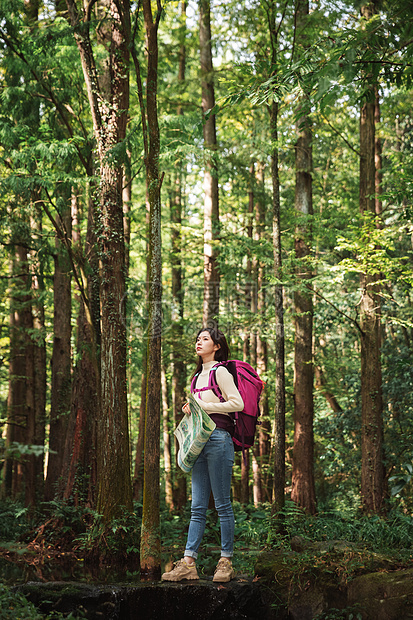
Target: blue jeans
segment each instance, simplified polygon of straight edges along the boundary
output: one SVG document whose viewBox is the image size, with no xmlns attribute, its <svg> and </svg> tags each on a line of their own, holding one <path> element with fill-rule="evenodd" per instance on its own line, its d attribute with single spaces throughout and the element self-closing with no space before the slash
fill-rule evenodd
<svg viewBox="0 0 413 620">
<path fill-rule="evenodd" d="M 206 516 L 211 489 L 213 494 L 215 505 L 220 519 L 221 535 L 221 557 L 233 557 L 234 528 L 235 522 L 230 496 L 232 471 L 234 460 L 234 448 L 232 438 L 226 430 L 215 428 L 194 465 L 192 472 L 192 493 L 191 516 L 185 552 L 185 556 L 197 558 L 206 523 Z"/>
</svg>

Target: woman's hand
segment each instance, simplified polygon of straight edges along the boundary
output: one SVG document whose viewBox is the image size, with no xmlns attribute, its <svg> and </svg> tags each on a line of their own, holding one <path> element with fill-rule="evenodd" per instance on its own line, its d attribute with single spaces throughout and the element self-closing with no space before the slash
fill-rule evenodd
<svg viewBox="0 0 413 620">
<path fill-rule="evenodd" d="M 191 413 L 190 407 L 188 402 L 186 402 L 182 407 L 182 411 L 188 415 L 192 414 Z"/>
</svg>

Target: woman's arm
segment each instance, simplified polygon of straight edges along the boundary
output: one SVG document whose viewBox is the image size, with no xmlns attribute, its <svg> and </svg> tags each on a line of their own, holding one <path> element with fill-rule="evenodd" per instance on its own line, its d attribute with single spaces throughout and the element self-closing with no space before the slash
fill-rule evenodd
<svg viewBox="0 0 413 620">
<path fill-rule="evenodd" d="M 201 392 L 198 393 L 199 403 L 208 413 L 228 413 L 242 411 L 244 407 L 243 400 L 234 382 L 232 374 L 223 366 L 219 366 L 216 370 L 216 379 L 225 402 L 212 402 L 207 400 L 209 395 L 215 394 L 210 390 L 202 392 L 203 398 L 200 397 Z"/>
</svg>

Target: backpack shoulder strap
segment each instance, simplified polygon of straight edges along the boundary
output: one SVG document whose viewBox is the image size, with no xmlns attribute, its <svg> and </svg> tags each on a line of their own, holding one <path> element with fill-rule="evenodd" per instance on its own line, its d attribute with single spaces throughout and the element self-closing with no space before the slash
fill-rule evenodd
<svg viewBox="0 0 413 620">
<path fill-rule="evenodd" d="M 208 385 L 202 388 L 196 388 L 196 382 L 198 377 L 200 373 L 196 373 L 192 379 L 190 389 L 191 393 L 197 393 L 209 390 L 212 390 L 215 395 L 219 398 L 220 402 L 224 402 L 225 400 L 223 397 L 220 389 L 216 379 L 216 369 L 219 364 L 215 366 L 211 369 L 209 374 Z"/>
<path fill-rule="evenodd" d="M 225 399 L 223 397 L 216 378 L 216 372 L 217 368 L 221 365 L 224 365 L 221 363 L 217 363 L 211 370 L 209 376 L 208 389 L 211 389 L 215 395 L 219 398 L 220 402 L 225 402 Z"/>
<path fill-rule="evenodd" d="M 193 393 L 196 391 L 196 385 L 197 379 L 199 375 L 199 371 L 198 373 L 196 373 L 192 379 L 190 387 L 190 392 Z"/>
</svg>

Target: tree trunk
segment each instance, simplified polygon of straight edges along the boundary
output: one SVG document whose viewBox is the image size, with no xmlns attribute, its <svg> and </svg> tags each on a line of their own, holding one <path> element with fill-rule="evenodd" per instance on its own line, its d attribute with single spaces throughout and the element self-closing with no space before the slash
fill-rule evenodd
<svg viewBox="0 0 413 620">
<path fill-rule="evenodd" d="M 252 453 L 252 461 L 253 483 L 253 502 L 255 507 L 258 507 L 262 502 L 262 484 L 261 469 L 259 465 L 259 449 L 254 449 Z"/>
<path fill-rule="evenodd" d="M 131 223 L 132 186 L 131 159 L 131 154 L 128 149 L 126 155 L 126 160 L 124 168 L 123 190 L 122 197 L 123 201 L 124 223 L 125 249 L 125 264 L 126 276 L 129 276 L 130 258 Z"/>
<path fill-rule="evenodd" d="M 98 349 L 100 342 L 100 316 L 98 262 L 96 251 L 96 243 L 93 199 L 89 198 L 86 239 L 83 255 L 88 257 L 86 286 L 88 298 L 91 302 L 89 310 L 80 296 L 77 323 L 76 349 L 78 361 L 73 373 L 71 400 L 71 410 L 65 446 L 64 468 L 67 473 L 62 490 L 64 500 L 70 499 L 76 505 L 83 503 L 94 509 L 96 505 L 97 461 L 97 422 L 100 412 L 100 381 Z M 77 229 L 73 228 L 73 244 L 76 248 L 82 243 Z M 77 202 L 72 199 L 72 215 L 74 224 L 77 218 Z M 88 309 L 91 313 L 88 318 Z"/>
<path fill-rule="evenodd" d="M 363 509 L 368 514 L 376 514 L 382 511 L 384 488 L 383 439 L 383 428 L 382 415 L 383 411 L 381 357 L 380 298 L 376 275 L 362 274 L 361 279 L 362 298 L 360 304 L 361 348 L 361 384 L 362 430 L 361 447 L 362 451 L 361 490 Z M 374 84 L 370 90 L 370 96 L 360 109 L 360 210 L 362 214 L 376 214 L 375 188 L 376 180 L 375 155 L 375 99 Z M 372 18 L 374 11 L 374 4 L 368 4 L 361 8 L 361 15 L 367 19 Z"/>
<path fill-rule="evenodd" d="M 144 348 L 142 364 L 143 368 L 141 378 L 140 403 L 139 418 L 138 437 L 136 445 L 135 456 L 133 479 L 133 499 L 142 502 L 143 484 L 143 469 L 145 430 L 146 393 L 147 383 L 147 347 Z"/>
<path fill-rule="evenodd" d="M 44 290 L 44 285 L 42 275 L 40 272 L 34 279 L 34 288 L 35 294 L 33 324 L 36 335 L 36 340 L 34 348 L 34 391 L 35 395 L 34 410 L 35 421 L 34 440 L 34 445 L 38 446 L 39 450 L 43 447 L 43 451 L 35 456 L 35 461 L 34 466 L 35 472 L 36 504 L 44 495 L 44 457 L 45 437 L 46 415 L 46 401 L 47 381 L 45 332 L 45 318 L 44 303 L 42 297 Z"/>
<path fill-rule="evenodd" d="M 138 438 L 136 443 L 133 479 L 133 496 L 136 501 L 142 502 L 143 498 L 144 470 L 144 453 L 145 431 L 145 423 L 147 392 L 147 361 L 148 349 L 145 342 L 142 354 L 142 368 L 141 379 L 140 400 L 139 419 Z M 149 243 L 146 241 L 146 271 L 145 294 L 145 304 L 146 312 L 148 312 L 149 284 L 150 261 L 149 254 Z M 148 193 L 148 189 L 146 185 L 146 213 L 145 217 L 146 229 L 149 235 L 150 221 L 150 209 Z"/>
<path fill-rule="evenodd" d="M 172 355 L 173 361 L 172 392 L 173 421 L 175 429 L 183 417 L 182 406 L 185 399 L 186 369 L 182 347 L 183 337 L 184 298 L 182 264 L 182 237 L 181 230 L 183 203 L 182 198 L 185 166 L 184 161 L 179 160 L 170 202 L 171 234 L 171 255 L 172 299 Z M 178 511 L 182 510 L 187 500 L 187 478 L 182 473 L 177 464 L 177 457 L 179 446 L 174 436 L 175 458 L 174 505 Z M 186 4 L 185 0 L 181 4 L 180 50 L 179 54 L 178 83 L 183 84 L 185 80 L 186 54 L 185 38 L 186 34 Z M 183 114 L 183 108 L 179 105 L 177 111 L 178 116 Z"/>
<path fill-rule="evenodd" d="M 44 498 L 44 453 L 45 443 L 47 376 L 46 359 L 45 318 L 44 295 L 45 288 L 43 274 L 43 265 L 37 260 L 33 251 L 32 256 L 34 266 L 32 279 L 33 297 L 33 326 L 35 335 L 33 352 L 34 378 L 34 414 L 35 422 L 33 444 L 38 447 L 39 453 L 34 456 L 35 499 L 36 503 Z M 42 236 L 41 213 L 37 210 L 36 216 L 33 220 L 33 225 Z"/>
<path fill-rule="evenodd" d="M 321 392 L 321 393 L 326 399 L 332 410 L 336 413 L 342 412 L 342 409 L 338 402 L 336 398 L 326 386 L 326 382 L 324 376 L 323 369 L 319 366 L 314 366 L 315 380 L 315 388 Z"/>
<path fill-rule="evenodd" d="M 52 360 L 50 424 L 49 435 L 49 453 L 45 491 L 45 501 L 50 501 L 56 493 L 58 481 L 63 471 L 64 449 L 67 433 L 71 403 L 71 269 L 66 249 L 60 240 L 56 237 L 56 247 L 54 281 L 54 320 L 53 324 L 54 334 Z M 68 237 L 70 240 L 72 227 L 71 216 L 71 206 L 68 202 L 68 207 L 62 216 L 62 220 Z"/>
<path fill-rule="evenodd" d="M 218 170 L 216 160 L 217 139 L 216 134 L 216 116 L 212 114 L 204 121 L 203 130 L 205 158 L 204 185 L 204 290 L 203 313 L 203 326 L 218 327 L 220 275 L 217 261 L 219 234 L 219 209 Z M 202 98 L 202 110 L 204 115 L 215 106 L 211 37 L 210 6 L 210 0 L 200 0 L 199 4 L 200 16 L 200 55 Z"/>
<path fill-rule="evenodd" d="M 275 357 L 276 370 L 275 385 L 274 449 L 274 468 L 272 513 L 277 514 L 283 509 L 285 502 L 285 382 L 284 340 L 283 299 L 283 288 L 281 283 L 282 271 L 280 201 L 279 184 L 278 153 L 278 102 L 272 102 L 270 110 L 271 140 L 273 145 L 271 159 L 271 170 L 273 194 L 273 237 L 274 259 L 274 274 L 277 282 L 274 287 L 276 324 Z"/>
<path fill-rule="evenodd" d="M 382 182 L 382 147 L 381 140 L 378 134 L 375 131 L 375 212 L 377 216 L 381 216 L 382 212 L 381 188 Z M 379 90 L 376 84 L 375 91 L 375 127 L 380 121 L 380 101 Z M 379 219 L 376 223 L 377 227 L 381 225 Z"/>
<path fill-rule="evenodd" d="M 260 411 L 260 423 L 258 434 L 258 444 L 257 459 L 260 467 L 261 501 L 271 502 L 272 496 L 272 473 L 270 469 L 271 429 L 268 401 L 268 391 L 264 389 L 259 403 Z M 255 214 L 255 226 L 254 239 L 259 245 L 266 234 L 266 212 L 264 178 L 264 166 L 260 161 L 256 167 L 256 179 Z M 257 313 L 260 327 L 266 325 L 266 290 L 264 286 L 265 282 L 265 264 L 260 260 L 257 265 Z M 268 352 L 267 341 L 261 337 L 263 331 L 259 328 L 256 339 L 256 365 L 259 376 L 266 382 L 268 369 Z"/>
<path fill-rule="evenodd" d="M 312 136 L 310 119 L 305 108 L 306 102 L 305 97 L 300 104 L 300 117 L 297 123 L 295 204 L 298 223 L 295 232 L 295 254 L 298 265 L 297 288 L 294 294 L 295 316 L 294 395 L 294 440 L 291 499 L 309 513 L 314 514 L 316 510 L 314 471 L 314 447 L 313 424 L 314 411 L 313 398 L 313 361 L 312 348 L 313 306 L 312 295 L 306 290 L 305 283 L 312 275 L 305 261 L 311 251 L 312 235 L 311 227 L 312 207 Z M 297 7 L 297 33 L 303 32 L 309 12 L 309 0 L 300 0 Z"/>
<path fill-rule="evenodd" d="M 143 506 L 140 554 L 141 574 L 153 579 L 160 576 L 161 561 L 160 554 L 160 495 L 159 491 L 160 469 L 160 402 L 161 384 L 162 280 L 161 231 L 161 204 L 160 195 L 162 180 L 159 176 L 160 137 L 159 133 L 157 103 L 158 67 L 158 27 L 162 11 L 161 3 L 158 3 L 156 17 L 154 21 L 150 0 L 143 0 L 142 6 L 146 33 L 147 57 L 147 81 L 146 100 L 147 130 L 145 157 L 146 179 L 150 209 L 149 234 L 149 285 L 148 306 L 149 312 L 148 337 L 147 376 L 145 422 Z"/>
<path fill-rule="evenodd" d="M 243 306 L 248 317 L 248 322 L 246 328 L 246 332 L 243 341 L 243 359 L 255 366 L 256 364 L 256 342 L 255 325 L 253 331 L 251 328 L 251 317 L 255 316 L 256 312 L 256 288 L 257 284 L 256 279 L 257 274 L 256 261 L 251 259 L 251 252 L 247 252 L 247 257 L 245 273 L 244 292 L 243 298 L 244 300 Z M 252 240 L 253 236 L 253 215 L 254 209 L 255 167 L 252 163 L 249 173 L 248 210 L 246 216 L 245 227 L 248 239 Z"/>
<path fill-rule="evenodd" d="M 103 91 L 100 85 L 88 29 L 90 16 L 86 11 L 81 19 L 73 0 L 67 0 L 68 14 L 80 55 L 93 123 L 99 161 L 99 241 L 101 321 L 101 359 L 100 393 L 101 414 L 98 418 L 97 433 L 98 450 L 97 455 L 98 490 L 97 509 L 107 523 L 125 510 L 132 510 L 132 494 L 130 476 L 130 454 L 127 403 L 126 358 L 125 291 L 125 255 L 122 196 L 123 167 L 110 156 L 110 151 L 125 139 L 129 100 L 129 77 L 130 9 L 128 0 L 117 3 L 112 0 L 108 3 L 107 21 L 110 27 L 110 38 L 108 52 L 107 79 L 102 80 L 105 86 Z M 105 87 L 109 93 L 109 99 L 105 98 Z"/>
<path fill-rule="evenodd" d="M 240 501 L 242 505 L 248 505 L 250 501 L 250 451 L 245 449 L 245 455 L 241 455 L 241 483 L 240 494 L 241 492 Z"/>
<path fill-rule="evenodd" d="M 278 128 L 278 103 L 274 101 L 269 105 L 271 146 L 272 213 L 273 218 L 272 223 L 275 285 L 274 287 L 275 303 L 276 337 L 275 342 L 275 392 L 274 439 L 274 468 L 272 513 L 277 514 L 283 509 L 285 502 L 285 379 L 283 302 L 282 271 L 281 220 L 279 177 Z M 276 24 L 276 8 L 275 3 L 271 3 L 268 14 L 270 46 L 271 52 L 271 63 L 274 68 L 272 75 L 276 75 L 278 43 L 278 28 Z"/>
<path fill-rule="evenodd" d="M 169 410 L 170 412 L 168 389 L 166 371 L 164 367 L 162 367 L 162 406 L 164 454 L 164 468 L 165 490 L 165 502 L 170 512 L 174 512 L 172 474 L 172 464 L 171 441 Z"/>
<path fill-rule="evenodd" d="M 3 480 L 2 496 L 15 499 L 20 498 L 24 494 L 25 472 L 24 460 L 19 456 L 18 445 L 25 445 L 27 441 L 27 429 L 29 421 L 29 414 L 27 406 L 27 398 L 32 382 L 31 370 L 27 361 L 31 354 L 28 348 L 30 337 L 27 330 L 32 328 L 31 299 L 27 292 L 30 291 L 27 250 L 18 244 L 15 249 L 11 267 L 12 283 L 10 311 L 10 351 L 9 374 L 9 386 L 7 402 L 7 426 L 5 447 L 6 457 L 2 472 Z M 30 378 L 26 375 L 29 370 Z"/>
<path fill-rule="evenodd" d="M 25 352 L 25 390 L 26 394 L 25 411 L 25 421 L 24 444 L 30 448 L 34 445 L 36 428 L 35 409 L 35 391 L 34 344 L 32 336 L 34 328 L 32 308 L 33 300 L 31 292 L 27 296 L 26 306 L 23 313 L 23 327 L 26 339 Z M 36 502 L 36 478 L 35 455 L 30 453 L 23 458 L 24 468 L 24 480 L 25 506 L 34 507 Z M 29 271 L 27 280 L 30 288 L 32 279 Z"/>
</svg>

